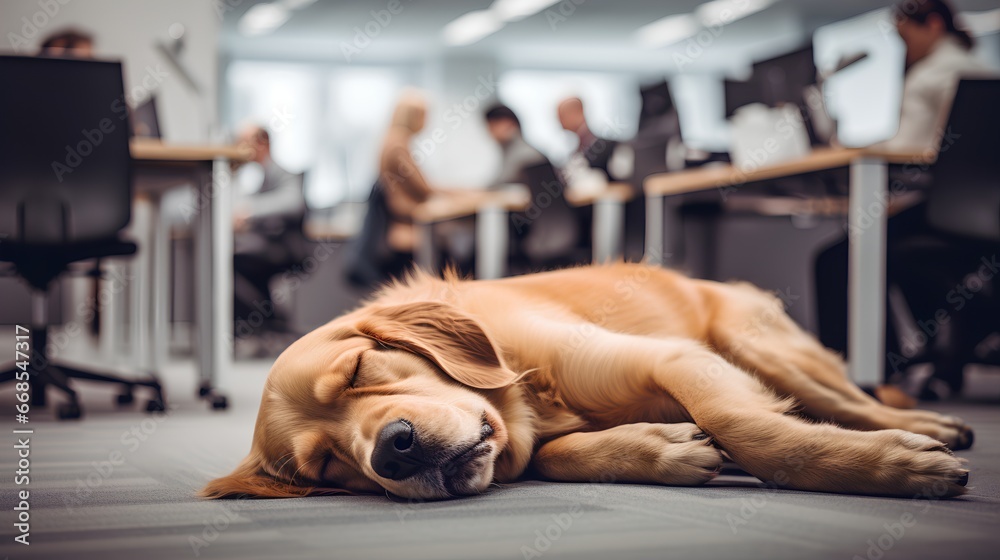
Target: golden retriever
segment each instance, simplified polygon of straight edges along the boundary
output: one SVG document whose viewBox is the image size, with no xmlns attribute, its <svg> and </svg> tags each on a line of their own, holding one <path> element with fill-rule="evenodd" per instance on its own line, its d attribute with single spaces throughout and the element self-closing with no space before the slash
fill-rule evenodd
<svg viewBox="0 0 1000 560">
<path fill-rule="evenodd" d="M 848 381 L 843 360 L 800 329 L 785 313 L 780 299 L 748 285 L 692 280 L 672 271 L 640 264 L 617 264 L 570 269 L 491 281 L 466 281 L 447 273 L 443 279 L 417 272 L 381 290 L 371 301 L 296 341 L 277 359 L 266 383 L 249 456 L 229 475 L 210 482 L 201 494 L 208 497 L 292 497 L 312 494 L 386 492 L 412 499 L 436 499 L 481 493 L 493 482 L 513 481 L 527 473 L 553 481 L 604 481 L 697 486 L 717 476 L 725 454 L 748 473 L 784 488 L 871 495 L 948 497 L 964 493 L 969 471 L 949 450 L 970 447 L 973 432 L 959 419 L 927 411 L 893 409 L 883 405 Z"/>
</svg>

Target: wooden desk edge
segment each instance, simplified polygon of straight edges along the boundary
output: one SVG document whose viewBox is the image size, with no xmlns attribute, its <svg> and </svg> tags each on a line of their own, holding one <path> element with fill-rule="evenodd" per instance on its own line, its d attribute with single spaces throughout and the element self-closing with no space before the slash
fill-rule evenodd
<svg viewBox="0 0 1000 560">
<path fill-rule="evenodd" d="M 599 201 L 608 200 L 621 203 L 627 202 L 634 198 L 635 194 L 630 184 L 621 182 L 610 182 L 606 188 L 599 192 L 576 197 L 572 195 L 568 190 L 566 194 L 566 199 L 569 204 L 575 207 L 580 207 L 592 205 Z"/>
<path fill-rule="evenodd" d="M 218 158 L 223 158 L 233 161 L 247 161 L 251 155 L 249 150 L 236 145 L 185 145 L 165 144 L 157 141 L 145 140 L 132 140 L 130 144 L 130 152 L 133 160 L 160 161 L 209 161 Z"/>
<path fill-rule="evenodd" d="M 414 218 L 417 224 L 429 224 L 476 215 L 480 208 L 492 205 L 499 206 L 509 211 L 516 211 L 526 209 L 530 202 L 528 196 L 521 200 L 515 200 L 508 194 L 485 191 L 481 197 L 477 196 L 466 198 L 458 198 L 448 202 L 446 206 L 438 208 L 424 204 L 417 207 L 414 213 Z"/>
<path fill-rule="evenodd" d="M 843 148 L 839 149 L 819 149 L 802 158 L 792 160 L 769 166 L 743 171 L 729 165 L 701 168 L 685 171 L 652 175 L 643 182 L 644 193 L 648 196 L 662 196 L 687 193 L 740 185 L 753 182 L 839 168 L 848 166 L 858 158 L 869 157 L 882 160 L 890 164 L 909 164 L 922 166 L 932 164 L 936 159 L 936 154 L 928 151 L 914 152 L 895 152 L 877 148 Z"/>
</svg>

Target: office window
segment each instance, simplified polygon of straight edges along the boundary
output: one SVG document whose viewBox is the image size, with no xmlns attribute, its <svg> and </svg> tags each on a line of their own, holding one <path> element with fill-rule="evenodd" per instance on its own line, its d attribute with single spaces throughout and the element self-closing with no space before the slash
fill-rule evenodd
<svg viewBox="0 0 1000 560">
<path fill-rule="evenodd" d="M 867 58 L 831 77 L 826 83 L 824 91 L 828 111 L 838 122 L 838 139 L 847 146 L 864 146 L 894 137 L 898 126 L 902 89 L 905 48 L 898 36 L 887 8 L 818 28 L 814 36 L 814 47 L 817 66 L 820 73 L 832 70 L 842 58 L 867 53 Z"/>
<path fill-rule="evenodd" d="M 305 197 L 311 208 L 325 208 L 342 201 L 365 200 L 376 176 L 379 145 L 384 134 L 399 90 L 404 84 L 402 73 L 393 68 L 373 67 L 331 67 L 327 65 L 279 62 L 236 61 L 227 68 L 226 83 L 228 100 L 225 121 L 228 128 L 236 133 L 240 125 L 248 121 L 264 124 L 272 131 L 272 149 L 275 162 L 293 172 L 306 171 Z"/>
</svg>

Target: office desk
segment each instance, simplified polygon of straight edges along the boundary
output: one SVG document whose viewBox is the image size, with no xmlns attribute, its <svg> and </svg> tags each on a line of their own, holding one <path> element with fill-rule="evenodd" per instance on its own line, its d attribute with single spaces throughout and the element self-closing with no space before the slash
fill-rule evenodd
<svg viewBox="0 0 1000 560">
<path fill-rule="evenodd" d="M 523 210 L 530 204 L 530 193 L 525 189 L 507 189 L 495 191 L 469 191 L 436 196 L 418 206 L 414 214 L 418 237 L 415 254 L 418 265 L 429 271 L 438 271 L 437 252 L 434 240 L 433 229 L 434 223 L 476 215 L 476 231 L 475 235 L 476 251 L 475 257 L 476 277 L 480 279 L 493 279 L 502 277 L 505 273 L 508 248 L 508 212 Z"/>
<path fill-rule="evenodd" d="M 228 162 L 248 160 L 250 153 L 241 147 L 220 145 L 170 145 L 156 141 L 135 139 L 130 143 L 137 199 L 135 223 L 148 224 L 147 230 L 136 232 L 145 242 L 135 263 L 138 272 L 133 279 L 133 348 L 142 369 L 157 369 L 164 358 L 167 335 L 169 292 L 169 233 L 160 213 L 160 197 L 168 189 L 185 184 L 193 184 L 196 194 L 194 207 L 186 210 L 185 217 L 194 221 L 195 231 L 196 311 L 198 367 L 203 395 L 210 394 L 216 371 L 228 366 L 232 310 L 232 235 L 230 211 L 231 197 Z"/>
<path fill-rule="evenodd" d="M 921 166 L 933 163 L 935 156 L 926 152 L 912 153 L 896 153 L 870 149 L 830 149 L 817 150 L 802 158 L 751 169 L 739 169 L 730 165 L 705 167 L 689 171 L 654 175 L 646 179 L 644 186 L 647 203 L 646 257 L 649 262 L 661 264 L 664 244 L 663 201 L 666 196 L 716 189 L 724 194 L 745 184 L 841 168 L 850 168 L 850 183 L 848 207 L 849 267 L 849 338 L 851 375 L 859 385 L 874 386 L 882 383 L 884 359 L 886 222 L 888 210 L 887 190 L 888 164 L 897 164 Z"/>
<path fill-rule="evenodd" d="M 624 252 L 624 238 L 625 204 L 634 197 L 634 191 L 628 183 L 611 182 L 602 190 L 581 195 L 568 190 L 565 197 L 568 203 L 574 207 L 593 206 L 592 241 L 592 262 L 597 263 L 607 262 L 621 257 Z"/>
<path fill-rule="evenodd" d="M 436 252 L 432 231 L 434 223 L 476 215 L 476 277 L 480 279 L 493 279 L 505 276 L 509 237 L 508 212 L 527 210 L 532 202 L 527 188 L 494 191 L 479 191 L 435 197 L 418 207 L 414 215 L 418 230 L 418 244 L 415 250 L 417 263 L 427 270 L 437 271 Z M 593 240 L 593 262 L 604 262 L 620 257 L 623 251 L 624 206 L 633 196 L 632 188 L 626 183 L 609 183 L 605 189 L 580 195 L 567 190 L 565 197 L 569 204 L 576 207 L 594 205 Z"/>
</svg>

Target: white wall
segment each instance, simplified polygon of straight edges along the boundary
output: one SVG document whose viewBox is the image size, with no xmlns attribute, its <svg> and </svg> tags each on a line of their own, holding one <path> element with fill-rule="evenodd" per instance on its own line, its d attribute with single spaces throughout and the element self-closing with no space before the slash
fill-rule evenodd
<svg viewBox="0 0 1000 560">
<path fill-rule="evenodd" d="M 166 140 L 181 142 L 206 141 L 209 137 L 209 124 L 215 122 L 217 93 L 217 45 L 224 3 L 201 0 L 135 0 L 127 2 L 108 0 L 6 0 L 0 3 L 0 50 L 6 53 L 34 54 L 42 40 L 54 31 L 70 26 L 94 33 L 98 58 L 122 59 L 124 63 L 125 83 L 130 102 L 142 102 L 151 92 L 156 94 L 162 133 Z M 156 41 L 170 41 L 170 26 L 180 23 L 185 29 L 185 47 L 181 57 L 204 90 L 200 96 L 188 89 L 178 73 L 155 48 Z"/>
</svg>

